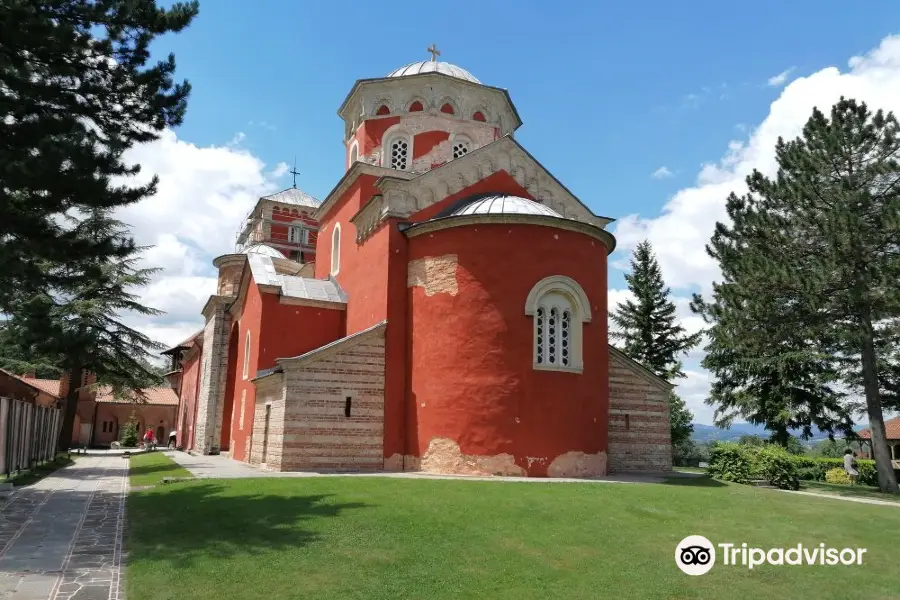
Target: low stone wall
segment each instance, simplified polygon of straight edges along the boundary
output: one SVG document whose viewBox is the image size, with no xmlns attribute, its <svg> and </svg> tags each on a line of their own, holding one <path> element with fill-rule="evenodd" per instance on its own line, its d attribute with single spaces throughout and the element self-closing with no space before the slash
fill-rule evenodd
<svg viewBox="0 0 900 600">
<path fill-rule="evenodd" d="M 295 361 L 283 361 L 286 393 L 283 448 L 280 470 L 367 470 L 376 471 L 384 469 L 383 448 L 384 381 L 384 324 L 334 343 Z"/>
<path fill-rule="evenodd" d="M 609 374 L 609 385 L 610 397 L 608 465 L 610 474 L 629 472 L 659 472 L 672 470 L 672 453 L 668 398 L 671 389 L 669 385 L 620 352 L 610 347 Z"/>
<path fill-rule="evenodd" d="M 256 465 L 265 465 L 266 469 L 277 470 L 283 470 L 283 439 L 285 416 L 285 390 L 283 374 L 275 374 L 258 381 L 256 385 L 256 398 L 254 411 L 253 428 L 250 442 L 249 463 Z M 269 416 L 268 425 L 266 423 L 266 412 Z"/>
</svg>

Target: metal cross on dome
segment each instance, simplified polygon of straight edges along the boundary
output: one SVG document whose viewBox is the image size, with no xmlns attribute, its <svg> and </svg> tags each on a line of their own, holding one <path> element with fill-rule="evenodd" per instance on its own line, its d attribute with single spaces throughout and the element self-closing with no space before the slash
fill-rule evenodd
<svg viewBox="0 0 900 600">
<path fill-rule="evenodd" d="M 440 56 L 441 52 L 437 49 L 435 44 L 433 44 L 428 48 L 425 50 L 433 55 L 432 56 L 431 61 L 434 62 L 436 61 L 436 56 Z"/>
<path fill-rule="evenodd" d="M 296 188 L 296 176 L 300 174 L 300 173 L 296 171 L 296 156 L 294 159 L 294 165 L 293 169 L 288 172 L 293 175 L 293 188 Z"/>
</svg>

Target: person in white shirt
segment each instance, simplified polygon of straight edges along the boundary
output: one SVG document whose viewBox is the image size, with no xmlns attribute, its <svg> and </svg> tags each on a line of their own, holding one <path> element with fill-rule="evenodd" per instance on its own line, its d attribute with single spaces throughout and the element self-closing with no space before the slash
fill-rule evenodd
<svg viewBox="0 0 900 600">
<path fill-rule="evenodd" d="M 851 485 L 855 485 L 858 474 L 856 467 L 856 461 L 853 455 L 853 451 L 850 449 L 846 449 L 844 456 L 844 468 L 851 480 Z"/>
</svg>

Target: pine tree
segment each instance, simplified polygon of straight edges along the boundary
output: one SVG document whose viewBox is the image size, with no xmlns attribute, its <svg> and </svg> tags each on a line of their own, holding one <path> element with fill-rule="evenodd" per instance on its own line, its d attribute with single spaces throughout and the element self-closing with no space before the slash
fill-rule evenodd
<svg viewBox="0 0 900 600">
<path fill-rule="evenodd" d="M 136 174 L 140 167 L 123 164 L 122 155 L 131 145 L 156 140 L 163 129 L 182 123 L 190 85 L 172 83 L 175 64 L 173 55 L 146 69 L 150 44 L 156 36 L 185 29 L 197 12 L 198 2 L 176 3 L 164 10 L 151 0 L 3 0 L 0 13 L 0 174 L 0 313 L 8 312 L 7 293 L 28 287 L 34 289 L 67 284 L 73 275 L 64 267 L 69 261 L 131 254 L 132 248 L 82 234 L 83 217 L 94 210 L 106 211 L 140 201 L 156 192 L 156 178 L 145 185 L 130 187 L 112 180 Z"/>
<path fill-rule="evenodd" d="M 814 423 L 826 431 L 837 425 L 846 430 L 854 406 L 839 389 L 842 384 L 863 395 L 871 429 L 880 489 L 898 492 L 885 438 L 882 399 L 895 401 L 898 347 L 897 324 L 900 317 L 900 193 L 900 127 L 892 114 L 871 113 L 866 105 L 842 98 L 831 110 L 830 119 L 815 108 L 800 137 L 789 142 L 779 139 L 776 148 L 779 171 L 773 180 L 756 171 L 747 178 L 749 193 L 741 197 L 731 194 L 726 205 L 730 223 L 718 223 L 707 251 L 719 262 L 723 281 L 715 285 L 712 303 L 696 297 L 694 306 L 712 324 L 706 365 L 717 377 L 710 400 L 724 408 L 766 423 Z"/>
<path fill-rule="evenodd" d="M 677 321 L 675 304 L 670 300 L 671 291 L 664 283 L 661 271 L 649 241 L 643 241 L 636 247 L 631 260 L 631 273 L 625 276 L 628 288 L 634 296 L 618 307 L 610 316 L 617 329 L 609 333 L 612 339 L 624 342 L 624 352 L 667 381 L 684 376 L 679 356 L 688 352 L 700 342 L 701 334 L 688 335 Z"/>
<path fill-rule="evenodd" d="M 693 414 L 687 407 L 684 401 L 675 392 L 670 392 L 669 400 L 670 416 L 670 429 L 672 446 L 674 454 L 687 454 L 691 443 L 691 438 L 693 431 Z"/>
<path fill-rule="evenodd" d="M 72 374 L 60 442 L 64 448 L 70 436 L 83 372 L 88 371 L 121 394 L 142 387 L 153 375 L 147 367 L 150 352 L 158 346 L 122 321 L 126 313 L 156 314 L 139 302 L 134 289 L 146 283 L 152 271 L 135 268 L 140 249 L 112 215 L 112 211 L 152 196 L 157 189 L 157 178 L 144 185 L 129 185 L 129 179 L 140 172 L 140 166 L 123 163 L 123 154 L 134 145 L 154 141 L 165 128 L 181 124 L 191 86 L 172 82 L 176 64 L 172 55 L 148 68 L 150 43 L 158 36 L 186 28 L 198 11 L 198 2 L 178 2 L 163 10 L 152 0 L 4 0 L 0 25 L 0 215 L 0 312 L 9 316 L 8 329 L 21 357 L 37 358 Z"/>
<path fill-rule="evenodd" d="M 85 373 L 91 373 L 96 379 L 95 385 L 111 386 L 115 395 L 125 398 L 135 398 L 135 394 L 149 383 L 156 382 L 157 374 L 150 364 L 151 355 L 163 347 L 123 322 L 123 315 L 156 315 L 161 313 L 140 303 L 137 288 L 147 284 L 156 270 L 137 268 L 140 248 L 135 248 L 128 257 L 99 261 L 95 259 L 70 264 L 69 269 L 77 275 L 62 294 L 49 289 L 13 294 L 11 304 L 13 316 L 7 321 L 8 333 L 18 346 L 69 373 L 69 392 L 65 399 L 63 423 L 60 436 L 60 447 L 65 450 L 71 437 L 80 388 L 88 383 L 84 379 Z M 127 231 L 107 215 L 100 214 L 85 220 L 93 226 L 94 237 L 127 240 Z"/>
</svg>

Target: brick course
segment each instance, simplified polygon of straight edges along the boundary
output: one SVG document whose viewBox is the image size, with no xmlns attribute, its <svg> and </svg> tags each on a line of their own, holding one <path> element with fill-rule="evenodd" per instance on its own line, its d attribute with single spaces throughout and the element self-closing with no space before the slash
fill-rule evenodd
<svg viewBox="0 0 900 600">
<path fill-rule="evenodd" d="M 635 472 L 658 472 L 672 470 L 672 460 L 668 398 L 671 389 L 669 385 L 615 349 L 610 348 L 609 374 L 610 398 L 608 467 L 610 473 Z"/>
<path fill-rule="evenodd" d="M 383 469 L 384 359 L 384 323 L 372 329 L 335 343 L 301 359 L 282 361 L 283 374 L 272 375 L 257 381 L 257 404 L 250 458 L 251 463 L 259 464 L 261 460 L 266 403 L 271 404 L 266 467 L 275 470 L 360 470 L 379 471 Z M 346 398 L 351 397 L 351 417 L 345 416 Z"/>
</svg>

